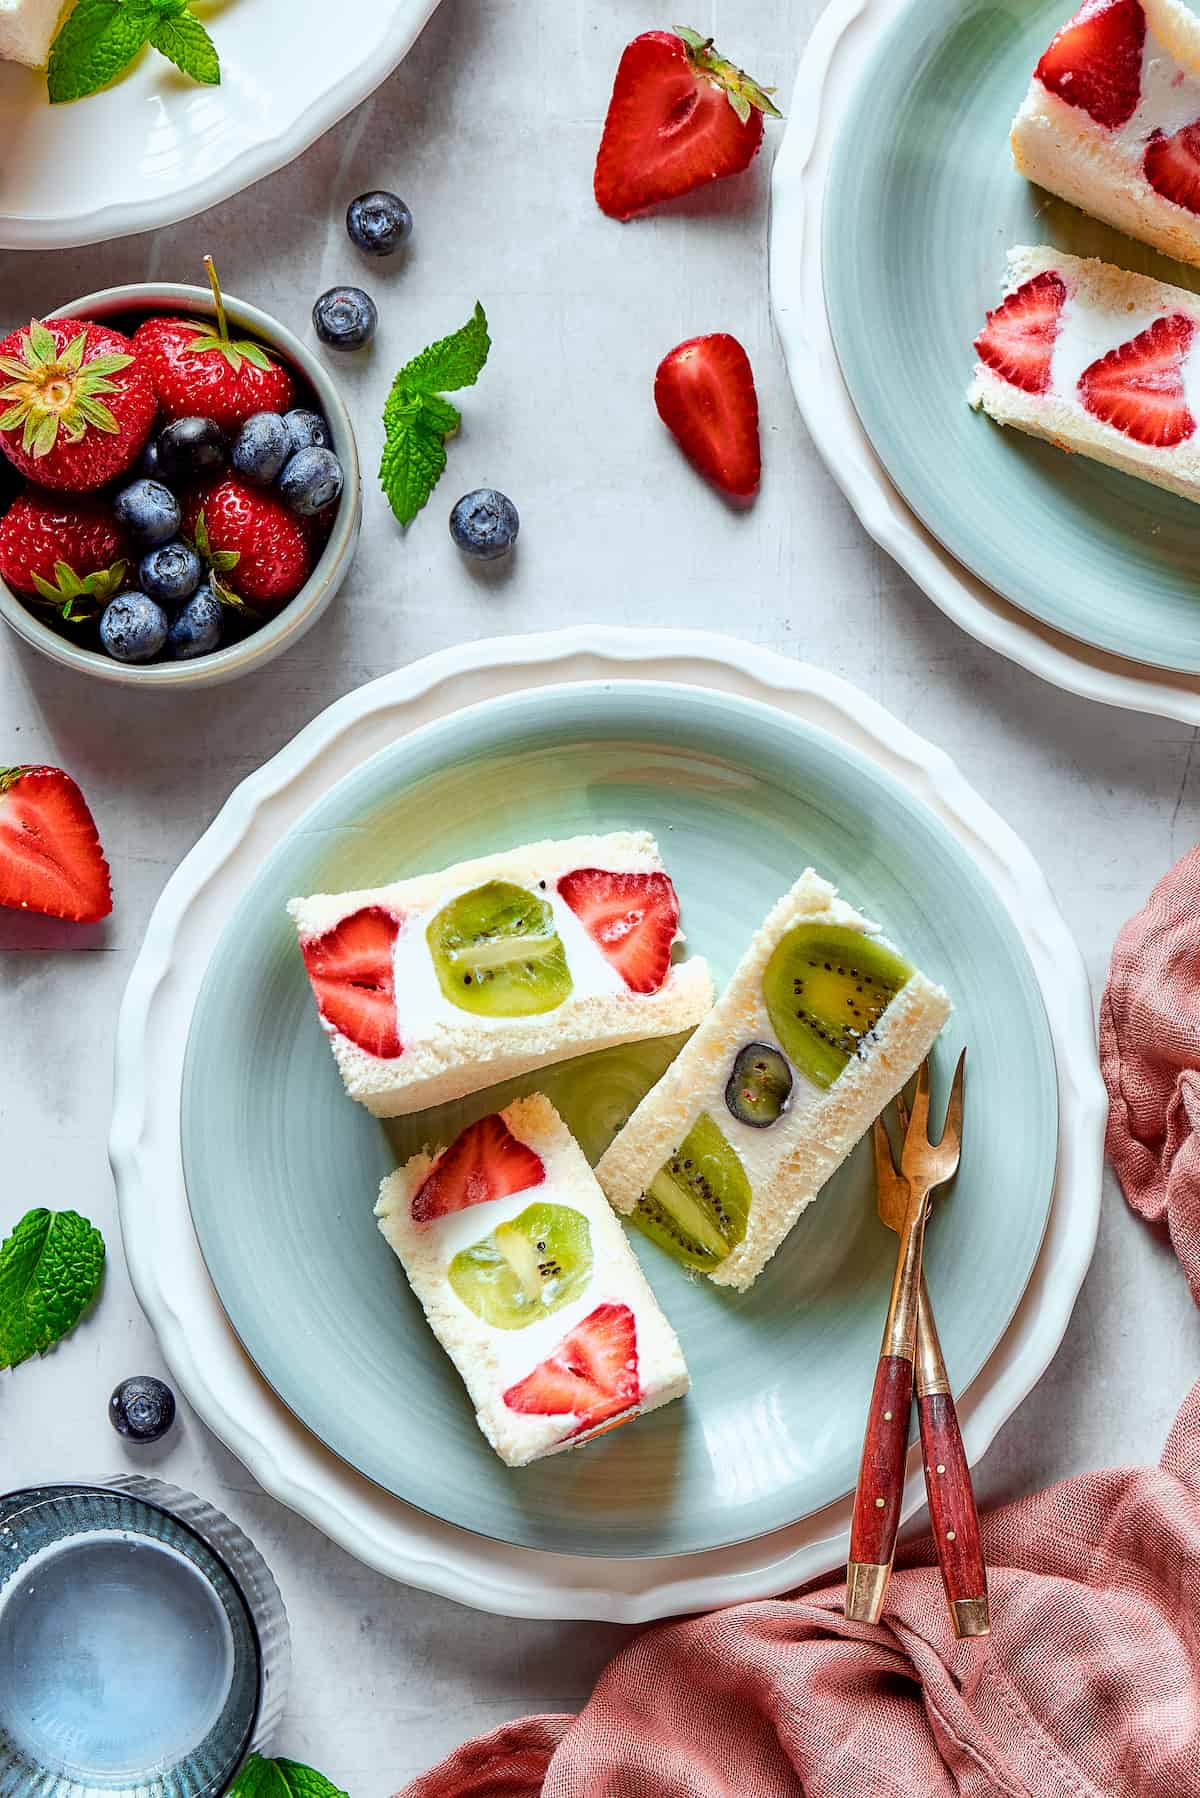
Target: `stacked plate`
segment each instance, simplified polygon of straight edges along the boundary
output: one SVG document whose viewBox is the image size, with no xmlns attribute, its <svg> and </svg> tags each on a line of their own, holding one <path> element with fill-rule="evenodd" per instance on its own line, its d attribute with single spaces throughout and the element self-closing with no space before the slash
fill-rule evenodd
<svg viewBox="0 0 1200 1798">
<path fill-rule="evenodd" d="M 773 302 L 798 403 L 814 440 L 865 526 L 939 606 L 974 636 L 1057 685 L 1096 700 L 1200 723 L 1200 512 L 1185 500 L 987 422 L 964 403 L 973 362 L 972 339 L 1001 291 L 1008 245 L 1045 243 L 1196 287 L 1197 275 L 1051 198 L 1015 174 L 1008 147 L 1008 129 L 1041 53 L 1071 9 L 1066 0 L 832 0 L 805 52 L 774 177 L 771 258 Z"/>
<path fill-rule="evenodd" d="M 1090 1256 L 1098 1215 L 1103 1096 L 1095 1066 L 1090 1000 L 1080 957 L 1029 854 L 947 761 L 858 691 L 818 670 L 703 633 L 595 630 L 469 645 L 392 674 L 337 703 L 238 790 L 165 889 L 121 1010 L 112 1152 L 130 1272 L 176 1377 L 198 1411 L 268 1489 L 373 1567 L 467 1603 L 513 1614 L 638 1620 L 784 1590 L 843 1558 L 860 1437 L 890 1279 L 890 1241 L 875 1217 L 869 1155 L 852 1157 L 747 1296 L 692 1281 L 649 1242 L 638 1251 L 690 1360 L 690 1397 L 574 1453 L 512 1473 L 491 1454 L 371 1215 L 378 1181 L 412 1145 L 345 1098 L 316 1017 L 284 904 L 290 893 L 366 885 L 537 838 L 636 826 L 655 831 L 680 892 L 689 940 L 725 978 L 768 903 L 811 861 L 950 989 L 957 1009 L 934 1061 L 943 1085 L 963 1041 L 972 1056 L 962 1172 L 929 1237 L 928 1267 L 970 1457 L 977 1458 L 1054 1354 Z M 594 1157 L 657 1072 L 643 1045 L 527 1078 L 551 1093 Z M 909 1513 L 923 1497 L 915 1455 L 906 1494 Z"/>
</svg>

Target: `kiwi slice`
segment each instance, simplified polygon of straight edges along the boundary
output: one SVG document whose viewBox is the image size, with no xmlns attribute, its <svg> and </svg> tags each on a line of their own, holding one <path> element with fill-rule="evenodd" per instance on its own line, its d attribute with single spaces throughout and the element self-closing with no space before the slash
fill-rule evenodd
<svg viewBox="0 0 1200 1798">
<path fill-rule="evenodd" d="M 427 928 L 426 937 L 442 992 L 455 1005 L 467 1012 L 495 1017 L 517 1017 L 552 1011 L 571 994 L 572 981 L 549 901 L 522 887 L 509 882 L 492 881 L 460 895 L 439 911 Z"/>
<path fill-rule="evenodd" d="M 786 934 L 776 946 L 763 975 L 763 992 L 772 1025 L 789 1059 L 819 1087 L 828 1088 L 836 1081 L 851 1058 L 857 1057 L 891 1001 L 913 975 L 913 967 L 877 940 L 844 926 L 800 925 Z"/>
<path fill-rule="evenodd" d="M 725 1091 L 726 1104 L 733 1117 L 754 1128 L 767 1128 L 783 1115 L 792 1090 L 793 1076 L 787 1061 L 777 1048 L 761 1042 L 752 1042 L 744 1047 L 736 1057 Z"/>
<path fill-rule="evenodd" d="M 718 1266 L 744 1237 L 752 1195 L 750 1185 L 739 1158 L 711 1117 L 703 1112 L 679 1148 L 653 1178 L 631 1215 L 633 1223 L 685 1266 L 706 1271 Z"/>
<path fill-rule="evenodd" d="M 472 1312 L 494 1327 L 506 1330 L 520 1329 L 557 1310 L 581 1293 L 590 1277 L 593 1262 L 589 1224 L 583 1214 L 567 1206 L 541 1202 L 530 1205 L 516 1217 L 498 1225 L 491 1234 L 454 1255 L 447 1274 L 453 1291 Z"/>
</svg>

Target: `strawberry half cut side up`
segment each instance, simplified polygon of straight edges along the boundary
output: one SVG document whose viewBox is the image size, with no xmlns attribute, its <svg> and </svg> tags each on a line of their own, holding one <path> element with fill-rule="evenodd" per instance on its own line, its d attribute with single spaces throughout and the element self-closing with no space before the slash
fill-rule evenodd
<svg viewBox="0 0 1200 1798">
<path fill-rule="evenodd" d="M 618 66 L 595 165 L 594 191 L 597 204 L 607 215 L 622 220 L 651 205 L 680 196 L 705 183 L 743 171 L 750 164 L 762 141 L 764 112 L 781 117 L 767 90 L 714 51 L 712 40 L 686 27 L 648 32 L 626 46 Z"/>
<path fill-rule="evenodd" d="M 412 1199 L 411 1215 L 414 1222 L 425 1223 L 475 1205 L 537 1187 L 545 1181 L 545 1166 L 535 1151 L 515 1137 L 500 1114 L 490 1114 L 467 1128 L 442 1152 Z"/>
<path fill-rule="evenodd" d="M 661 872 L 618 872 L 596 868 L 580 868 L 560 877 L 558 891 L 632 993 L 650 994 L 660 990 L 669 972 L 672 947 L 678 934 L 679 903 L 669 876 Z"/>
<path fill-rule="evenodd" d="M 1157 318 L 1146 330 L 1091 364 L 1079 378 L 1078 389 L 1083 405 L 1091 414 L 1136 441 L 1150 447 L 1169 449 L 1191 437 L 1197 426 L 1184 397 L 1183 362 L 1195 334 L 1194 322 L 1182 313 Z"/>
<path fill-rule="evenodd" d="M 91 923 L 108 916 L 112 909 L 109 870 L 91 813 L 76 782 L 61 769 L 47 766 L 0 767 L 0 904 L 74 922 Z"/>
<path fill-rule="evenodd" d="M 1083 7 L 1056 33 L 1034 72 L 1043 85 L 1062 100 L 1087 112 L 1099 125 L 1116 130 L 1131 118 L 1140 100 L 1145 17 L 1140 0 L 1085 0 Z"/>
<path fill-rule="evenodd" d="M 301 951 L 321 1016 L 330 1026 L 367 1053 L 381 1059 L 394 1059 L 403 1053 L 396 1016 L 393 951 L 402 920 L 381 906 L 368 906 L 346 917 L 323 935 L 302 940 Z"/>
<path fill-rule="evenodd" d="M 1195 214 L 1200 214 L 1200 120 L 1196 120 L 1168 136 L 1156 129 L 1151 135 L 1144 154 L 1143 167 L 1146 179 L 1150 186 L 1164 198 Z"/>
<path fill-rule="evenodd" d="M 979 359 L 1008 382 L 1030 393 L 1043 393 L 1049 388 L 1053 349 L 1066 296 L 1065 284 L 1056 272 L 1045 271 L 1027 281 L 989 312 L 983 329 L 973 344 Z"/>
<path fill-rule="evenodd" d="M 751 366 L 741 343 L 725 332 L 688 339 L 669 352 L 656 370 L 654 396 L 660 417 L 698 471 L 728 495 L 748 499 L 758 488 L 761 472 L 757 398 Z"/>
<path fill-rule="evenodd" d="M 635 1316 L 628 1306 L 607 1301 L 591 1311 L 529 1375 L 504 1392 L 504 1404 L 516 1413 L 538 1415 L 576 1415 L 577 1422 L 571 1436 L 584 1435 L 638 1405 L 642 1393 L 639 1380 Z"/>
</svg>

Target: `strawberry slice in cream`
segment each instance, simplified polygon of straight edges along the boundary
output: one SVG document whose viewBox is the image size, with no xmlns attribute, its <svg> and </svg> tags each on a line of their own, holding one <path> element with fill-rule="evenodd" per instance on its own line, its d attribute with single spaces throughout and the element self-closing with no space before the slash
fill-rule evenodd
<svg viewBox="0 0 1200 1798">
<path fill-rule="evenodd" d="M 989 314 L 974 344 L 978 360 L 968 396 L 969 404 L 996 420 L 1197 501 L 1200 496 L 1200 296 L 1092 259 L 1080 259 L 1049 247 L 1011 249 L 1006 294 Z"/>
<path fill-rule="evenodd" d="M 1180 260 L 1200 264 L 1200 18 L 1181 0 L 1089 0 L 1062 26 L 1041 57 L 1010 133 L 1016 169 L 1030 180 L 1098 218 Z"/>
</svg>

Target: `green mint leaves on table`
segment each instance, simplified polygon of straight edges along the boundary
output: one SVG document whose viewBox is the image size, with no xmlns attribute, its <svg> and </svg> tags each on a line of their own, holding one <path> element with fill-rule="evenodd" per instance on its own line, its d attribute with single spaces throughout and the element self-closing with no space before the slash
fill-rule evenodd
<svg viewBox="0 0 1200 1798">
<path fill-rule="evenodd" d="M 105 1246 L 99 1230 L 74 1211 L 52 1212 L 43 1208 L 28 1211 L 0 1247 L 0 1369 L 11 1368 L 49 1349 L 76 1326 L 97 1290 L 103 1273 Z"/>
<path fill-rule="evenodd" d="M 203 24 L 189 11 L 188 0 L 77 0 L 61 26 L 51 48 L 47 73 L 48 93 L 51 104 L 81 99 L 111 84 L 148 44 L 193 80 L 208 85 L 220 84 L 220 67 L 217 51 Z"/>
<path fill-rule="evenodd" d="M 442 394 L 474 384 L 486 361 L 491 345 L 484 309 L 477 301 L 471 318 L 460 330 L 428 346 L 397 373 L 384 410 L 385 443 L 380 468 L 380 483 L 398 521 L 406 527 L 427 502 L 446 465 L 445 439 L 459 427 L 460 414 Z"/>
<path fill-rule="evenodd" d="M 344 1793 L 322 1774 L 302 1763 L 284 1759 L 267 1759 L 251 1753 L 229 1789 L 228 1798 L 348 1798 L 348 1794 Z"/>
</svg>

